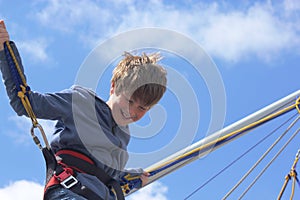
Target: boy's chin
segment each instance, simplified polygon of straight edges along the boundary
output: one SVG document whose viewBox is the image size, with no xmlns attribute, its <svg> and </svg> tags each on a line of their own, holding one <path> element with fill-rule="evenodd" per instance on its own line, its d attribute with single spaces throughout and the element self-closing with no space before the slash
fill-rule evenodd
<svg viewBox="0 0 300 200">
<path fill-rule="evenodd" d="M 113 117 L 115 121 L 118 125 L 119 126 L 126 126 L 134 122 L 134 121 L 136 121 L 131 118 L 126 118 L 121 111 L 118 113 L 115 112 L 115 116 L 113 113 Z"/>
<path fill-rule="evenodd" d="M 115 120 L 119 127 L 120 126 L 126 126 L 130 124 L 131 123 L 133 122 L 131 120 L 127 120 L 117 119 L 119 120 Z"/>
</svg>

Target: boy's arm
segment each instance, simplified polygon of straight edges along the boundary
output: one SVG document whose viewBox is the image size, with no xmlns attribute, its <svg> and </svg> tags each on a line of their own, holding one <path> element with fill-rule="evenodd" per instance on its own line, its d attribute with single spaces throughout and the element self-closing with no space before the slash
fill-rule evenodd
<svg viewBox="0 0 300 200">
<path fill-rule="evenodd" d="M 69 90 L 61 93 L 51 94 L 41 94 L 37 92 L 32 91 L 29 95 L 29 99 L 30 99 L 33 110 L 38 118 L 49 119 L 61 119 L 65 117 L 70 114 L 70 105 L 72 93 L 73 91 Z M 17 90 L 7 62 L 4 50 L 3 43 L 9 40 L 9 35 L 5 27 L 4 21 L 0 19 L 0 69 L 2 73 L 2 76 L 10 102 L 12 107 L 18 115 L 27 115 L 26 111 L 23 106 L 17 94 Z M 12 48 L 21 69 L 22 73 L 24 73 L 24 71 L 20 55 L 19 54 L 17 48 L 13 42 L 10 43 Z"/>
<path fill-rule="evenodd" d="M 18 96 L 17 95 L 15 84 L 11 75 L 9 67 L 7 62 L 6 59 L 4 51 L 4 43 L 9 40 L 9 35 L 6 29 L 6 27 L 3 20 L 0 20 L 0 69 L 2 73 L 2 76 L 4 84 L 5 84 L 7 93 L 9 97 L 11 106 L 17 111 L 18 109 L 18 114 L 21 115 L 25 114 L 25 110 L 20 102 L 20 100 Z M 18 62 L 21 62 L 20 58 L 17 51 L 16 52 L 16 48 L 13 43 L 11 45 L 16 55 Z M 20 67 L 23 72 L 23 68 L 21 64 Z"/>
<path fill-rule="evenodd" d="M 43 94 L 33 91 L 30 92 L 28 96 L 33 110 L 37 118 L 55 120 L 67 118 L 70 114 L 71 110 L 72 96 L 74 91 L 69 89 L 58 93 L 49 93 Z M 6 58 L 4 51 L 2 50 L 0 53 L 0 69 L 2 73 L 2 77 L 6 88 L 6 91 L 10 101 L 10 105 L 19 116 L 26 115 L 27 117 L 27 113 L 17 93 L 18 92 L 13 78 L 10 71 Z M 22 72 L 26 80 L 26 77 L 24 73 L 24 69 L 21 60 L 21 58 L 18 52 L 17 48 L 14 43 L 10 44 L 17 59 Z"/>
</svg>

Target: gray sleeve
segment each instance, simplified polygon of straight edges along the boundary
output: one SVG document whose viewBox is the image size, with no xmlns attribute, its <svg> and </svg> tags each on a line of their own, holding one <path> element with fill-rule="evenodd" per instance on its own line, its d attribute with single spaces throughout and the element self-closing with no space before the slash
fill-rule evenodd
<svg viewBox="0 0 300 200">
<path fill-rule="evenodd" d="M 31 92 L 29 96 L 32 108 L 37 118 L 55 120 L 63 120 L 63 121 L 71 115 L 72 111 L 72 97 L 73 91 L 70 89 L 61 92 L 55 93 L 51 93 L 41 94 L 37 92 Z"/>
<path fill-rule="evenodd" d="M 54 120 L 66 118 L 71 112 L 72 94 L 72 90 L 67 90 L 58 93 L 48 94 L 41 94 L 37 92 L 32 92 L 28 95 L 34 112 L 37 118 L 48 119 L 52 119 Z M 5 85 L 7 94 L 9 98 L 10 104 L 15 111 L 19 116 L 23 115 L 27 115 L 26 111 L 23 106 L 20 99 L 17 94 L 17 90 L 15 86 L 15 83 L 11 74 L 8 63 L 7 63 L 4 51 L 0 51 L 0 68 L 2 75 L 3 81 Z M 20 66 L 22 72 L 24 73 L 24 70 L 20 56 L 16 47 L 14 43 L 10 43 Z"/>
</svg>

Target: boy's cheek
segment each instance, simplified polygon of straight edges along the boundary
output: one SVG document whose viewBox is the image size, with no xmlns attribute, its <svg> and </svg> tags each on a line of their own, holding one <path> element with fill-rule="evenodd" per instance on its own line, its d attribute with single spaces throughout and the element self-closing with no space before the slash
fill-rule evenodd
<svg viewBox="0 0 300 200">
<path fill-rule="evenodd" d="M 147 112 L 146 110 L 145 112 L 141 112 L 137 114 L 137 119 L 134 121 L 137 121 L 141 119 Z"/>
</svg>

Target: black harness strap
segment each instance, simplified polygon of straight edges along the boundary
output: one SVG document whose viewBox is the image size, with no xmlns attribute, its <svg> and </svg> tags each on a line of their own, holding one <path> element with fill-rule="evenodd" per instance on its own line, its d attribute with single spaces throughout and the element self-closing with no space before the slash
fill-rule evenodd
<svg viewBox="0 0 300 200">
<path fill-rule="evenodd" d="M 46 186 L 52 177 L 57 167 L 57 161 L 54 154 L 50 148 L 50 150 L 46 148 L 43 148 L 42 151 L 46 164 Z"/>
<path fill-rule="evenodd" d="M 95 176 L 108 187 L 110 187 L 114 189 L 116 196 L 118 200 L 125 200 L 122 189 L 119 183 L 105 172 L 104 170 L 100 168 L 95 165 L 85 161 L 84 160 L 69 154 L 64 154 L 62 153 L 58 155 L 60 156 L 58 157 L 62 158 L 62 162 L 66 164 L 66 165 L 70 167 L 79 169 L 84 172 Z"/>
</svg>

